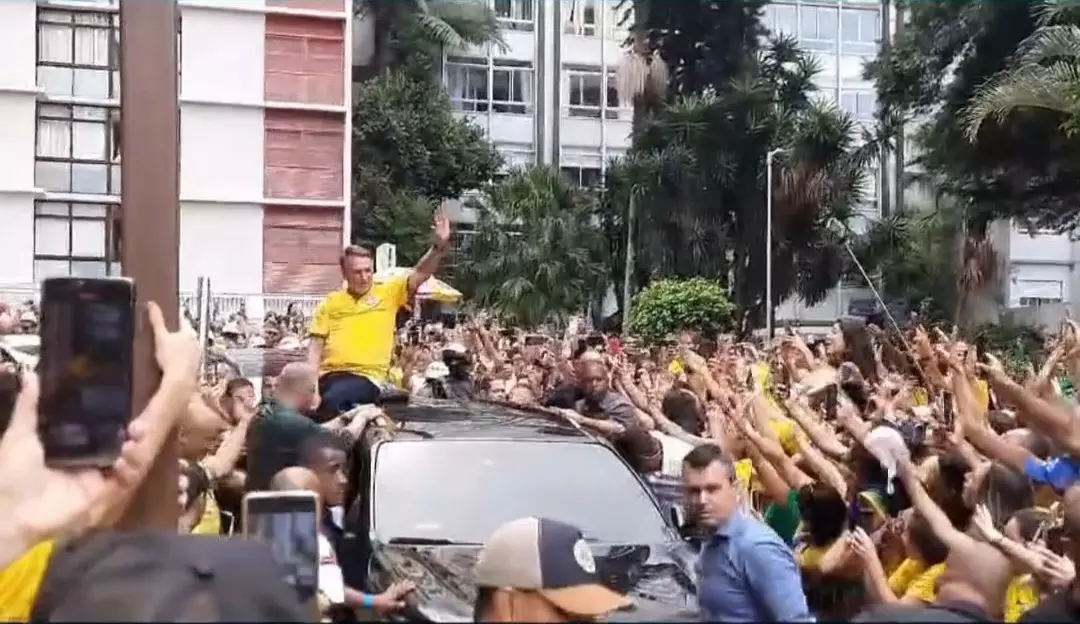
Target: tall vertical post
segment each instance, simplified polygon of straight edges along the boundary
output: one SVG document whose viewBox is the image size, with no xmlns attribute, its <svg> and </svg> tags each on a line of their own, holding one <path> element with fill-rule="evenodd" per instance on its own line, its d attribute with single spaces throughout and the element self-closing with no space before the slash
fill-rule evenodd
<svg viewBox="0 0 1080 624">
<path fill-rule="evenodd" d="M 623 290 L 622 331 L 624 337 L 629 336 L 632 289 L 632 276 L 635 264 L 634 255 L 636 207 L 636 201 L 633 192 L 631 191 L 628 208 L 627 223 L 627 243 L 625 260 Z"/>
<path fill-rule="evenodd" d="M 197 332 L 199 343 L 204 350 L 208 348 L 209 344 L 209 331 L 211 319 L 211 314 L 212 298 L 210 277 L 199 277 L 197 281 L 197 292 L 196 296 L 197 314 Z M 205 370 L 205 361 L 201 361 L 199 368 L 200 381 L 204 378 Z"/>
<path fill-rule="evenodd" d="M 175 0 L 122 0 L 120 10 L 121 56 L 121 100 L 122 224 L 121 257 L 124 274 L 134 279 L 139 307 L 151 300 L 159 304 L 169 326 L 176 327 L 178 320 L 179 187 L 179 120 L 177 40 L 179 11 Z M 176 492 L 178 460 L 174 436 L 167 442 L 120 523 L 120 529 L 175 529 L 178 515 Z M 145 407 L 161 381 L 154 355 L 153 335 L 144 312 L 137 315 L 134 351 L 133 408 L 137 414 Z"/>
</svg>

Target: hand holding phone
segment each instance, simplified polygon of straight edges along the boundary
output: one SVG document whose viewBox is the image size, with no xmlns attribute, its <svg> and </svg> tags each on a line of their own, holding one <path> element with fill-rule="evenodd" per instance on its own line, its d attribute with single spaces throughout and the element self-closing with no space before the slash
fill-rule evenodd
<svg viewBox="0 0 1080 624">
<path fill-rule="evenodd" d="M 41 353 L 38 365 L 40 377 L 39 421 L 38 426 L 47 464 L 54 467 L 109 467 L 118 459 L 132 413 L 133 346 L 135 322 L 135 295 L 133 282 L 127 279 L 51 278 L 43 283 L 41 326 Z"/>
</svg>

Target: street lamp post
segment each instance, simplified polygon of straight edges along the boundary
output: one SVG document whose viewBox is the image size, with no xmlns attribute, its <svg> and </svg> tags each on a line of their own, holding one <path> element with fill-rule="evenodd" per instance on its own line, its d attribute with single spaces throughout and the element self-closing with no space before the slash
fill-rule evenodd
<svg viewBox="0 0 1080 624">
<path fill-rule="evenodd" d="M 772 266 L 773 262 L 773 164 L 776 156 L 787 151 L 781 147 L 766 152 L 766 209 L 767 213 L 766 236 L 766 323 L 767 338 L 771 339 L 774 334 L 773 278 Z"/>
<path fill-rule="evenodd" d="M 169 326 L 175 327 L 178 319 L 179 183 L 179 127 L 177 37 L 179 15 L 176 0 L 123 0 L 120 5 L 121 141 L 121 262 L 125 275 L 135 280 L 137 301 L 141 310 L 149 300 L 159 304 Z M 178 514 L 176 491 L 178 464 L 175 438 L 169 438 L 120 522 L 119 528 L 132 530 L 147 529 L 175 530 Z M 139 313 L 136 326 L 132 409 L 137 413 L 145 407 L 161 382 L 154 355 L 153 335 L 145 313 Z"/>
</svg>

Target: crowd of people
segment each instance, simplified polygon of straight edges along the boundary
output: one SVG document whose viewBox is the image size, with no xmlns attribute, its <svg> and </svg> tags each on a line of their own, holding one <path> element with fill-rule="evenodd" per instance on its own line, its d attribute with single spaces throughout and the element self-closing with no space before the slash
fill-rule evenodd
<svg viewBox="0 0 1080 624">
<path fill-rule="evenodd" d="M 281 338 L 292 334 L 307 359 L 287 364 L 265 389 L 241 377 L 199 384 L 200 345 L 189 326 L 171 333 L 156 306 L 148 309 L 163 379 L 157 393 L 131 423 L 121 457 L 110 470 L 61 471 L 46 467 L 37 433 L 37 384 L 33 373 L 8 364 L 0 374 L 0 408 L 6 424 L 0 450 L 0 620 L 52 619 L 310 621 L 314 617 L 288 589 L 272 550 L 236 537 L 244 494 L 267 491 L 312 492 L 322 505 L 319 530 L 318 619 L 349 622 L 365 611 L 383 617 L 405 614 L 418 589 L 399 581 L 373 594 L 353 585 L 339 562 L 346 514 L 349 452 L 366 427 L 391 419 L 379 405 L 390 393 L 426 401 L 488 401 L 569 422 L 608 442 L 659 499 L 678 504 L 678 533 L 696 553 L 697 610 L 701 621 L 1079 621 L 1080 597 L 1074 564 L 1080 552 L 1080 424 L 1076 403 L 1062 395 L 1060 379 L 1080 376 L 1080 326 L 1069 321 L 1047 346 L 1040 371 L 1018 380 L 992 354 L 917 321 L 885 331 L 856 318 L 842 318 L 826 336 L 812 340 L 789 328 L 773 339 L 746 342 L 685 332 L 658 346 L 574 328 L 560 336 L 524 332 L 481 317 L 423 326 L 399 317 L 421 284 L 435 273 L 450 235 L 442 216 L 434 221 L 435 244 L 410 275 L 375 284 L 371 251 L 349 246 L 340 257 L 344 288 L 327 296 L 301 330 L 299 313 L 263 323 Z M 633 604 L 601 581 L 580 531 L 557 518 L 522 518 L 498 529 L 485 545 L 475 568 L 476 621 L 577 621 L 598 619 Z M 111 531 L 174 429 L 180 454 L 176 535 Z"/>
</svg>

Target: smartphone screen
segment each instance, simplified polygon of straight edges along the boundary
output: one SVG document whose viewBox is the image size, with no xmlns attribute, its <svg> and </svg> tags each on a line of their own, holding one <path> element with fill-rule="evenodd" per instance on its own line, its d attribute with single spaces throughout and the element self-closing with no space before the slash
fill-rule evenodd
<svg viewBox="0 0 1080 624">
<path fill-rule="evenodd" d="M 828 420 L 835 420 L 837 414 L 838 392 L 838 387 L 834 384 L 830 384 L 826 389 L 824 404 L 825 404 L 825 418 Z"/>
<path fill-rule="evenodd" d="M 943 419 L 946 426 L 950 428 L 953 426 L 954 418 L 952 393 L 943 393 Z"/>
<path fill-rule="evenodd" d="M 43 288 L 40 331 L 41 343 L 38 371 L 40 376 L 39 431 L 47 464 L 62 467 L 93 466 L 108 467 L 117 459 L 126 436 L 126 428 L 131 417 L 133 350 L 135 315 L 134 283 L 126 279 L 53 278 L 44 281 Z"/>
<path fill-rule="evenodd" d="M 314 493 L 303 491 L 287 491 L 283 492 L 254 492 L 244 496 L 242 508 L 242 523 L 245 537 L 270 543 L 274 559 L 285 569 L 287 583 L 295 588 L 302 602 L 307 603 L 315 599 L 318 589 L 319 544 L 318 540 L 319 520 L 319 509 L 318 498 Z"/>
</svg>

